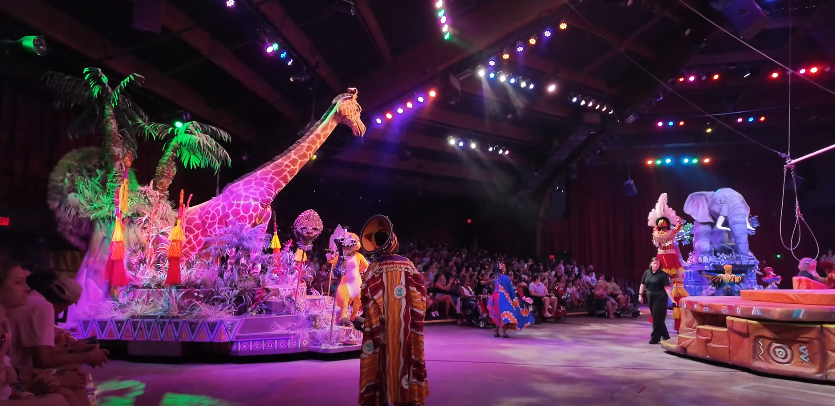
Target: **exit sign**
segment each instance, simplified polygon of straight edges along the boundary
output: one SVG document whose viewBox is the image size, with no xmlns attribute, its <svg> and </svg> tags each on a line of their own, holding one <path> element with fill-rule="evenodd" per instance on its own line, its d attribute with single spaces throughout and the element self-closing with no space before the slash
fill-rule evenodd
<svg viewBox="0 0 835 406">
<path fill-rule="evenodd" d="M 0 226 L 9 226 L 9 218 L 7 217 L 0 217 Z"/>
</svg>

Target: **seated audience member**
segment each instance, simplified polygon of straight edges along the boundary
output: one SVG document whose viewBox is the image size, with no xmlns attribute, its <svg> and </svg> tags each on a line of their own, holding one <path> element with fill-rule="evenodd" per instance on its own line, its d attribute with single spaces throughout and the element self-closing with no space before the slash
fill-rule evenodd
<svg viewBox="0 0 835 406">
<path fill-rule="evenodd" d="M 58 316 L 68 310 L 70 306 L 78 301 L 81 295 L 82 287 L 72 278 L 57 278 L 54 272 L 35 272 L 26 277 L 26 282 L 32 290 L 27 297 L 25 305 L 10 311 L 8 315 L 9 323 L 15 334 L 12 338 L 12 364 L 19 368 L 31 367 L 41 369 L 53 368 L 57 369 L 56 375 L 62 387 L 72 389 L 78 405 L 89 405 L 86 390 L 86 374 L 79 365 L 84 364 L 96 367 L 107 362 L 108 352 L 97 347 L 99 345 L 65 341 L 63 336 L 56 337 L 55 321 Z"/>
<path fill-rule="evenodd" d="M 597 279 L 595 274 L 593 270 L 587 270 L 585 274 L 585 275 L 582 276 L 583 280 L 590 288 L 595 286 L 597 283 Z"/>
<path fill-rule="evenodd" d="M 21 406 L 76 406 L 74 395 L 69 391 L 60 389 L 57 380 L 51 375 L 51 371 L 39 371 L 27 370 L 24 375 L 19 377 L 9 357 L 14 355 L 12 345 L 13 337 L 8 329 L 8 323 L 6 317 L 6 309 L 18 308 L 26 304 L 29 288 L 26 284 L 25 279 L 26 271 L 17 264 L 0 253 L 0 356 L 5 364 L 0 372 L 0 405 Z"/>
<path fill-rule="evenodd" d="M 467 310 L 475 308 L 475 295 L 474 291 L 472 287 L 472 282 L 469 276 L 467 276 L 464 281 L 464 283 L 460 284 L 459 292 L 460 298 L 459 302 L 459 306 L 457 310 L 460 315 L 463 310 Z"/>
<path fill-rule="evenodd" d="M 835 288 L 835 262 L 828 261 L 824 261 L 819 264 L 821 271 L 821 277 L 825 279 L 825 283 L 829 289 Z"/>
<path fill-rule="evenodd" d="M 579 290 L 575 287 L 573 282 L 569 282 L 567 287 L 565 289 L 566 294 L 568 295 L 567 300 L 566 306 L 570 309 L 575 309 L 580 307 L 579 300 Z"/>
<path fill-rule="evenodd" d="M 445 274 L 438 271 L 435 275 L 433 283 L 431 286 L 432 292 L 434 292 L 434 307 L 431 315 L 435 317 L 440 317 L 438 310 L 442 304 L 444 305 L 445 313 L 447 317 L 453 314 L 451 311 L 454 307 L 455 303 L 448 290 L 449 288 Z"/>
<path fill-rule="evenodd" d="M 615 298 L 619 307 L 620 308 L 624 308 L 629 302 L 628 296 L 623 293 L 621 289 L 613 280 L 613 276 L 606 276 L 605 279 L 607 284 L 608 294 L 611 298 Z"/>
<path fill-rule="evenodd" d="M 532 297 L 535 308 L 542 310 L 544 318 L 549 318 L 554 316 L 558 307 L 558 302 L 557 298 L 550 294 L 546 286 L 542 282 L 542 276 L 538 273 L 534 278 L 533 282 L 529 287 L 530 296 Z"/>
<path fill-rule="evenodd" d="M 608 286 L 605 282 L 603 283 L 599 283 L 595 286 L 594 293 L 594 306 L 599 307 L 605 307 L 607 313 L 607 317 L 612 318 L 614 317 L 615 304 L 613 303 L 614 301 L 608 295 Z"/>
<path fill-rule="evenodd" d="M 826 278 L 819 275 L 817 271 L 817 261 L 811 258 L 804 258 L 800 260 L 798 268 L 799 268 L 798 276 L 807 278 L 820 283 L 826 283 Z"/>
</svg>

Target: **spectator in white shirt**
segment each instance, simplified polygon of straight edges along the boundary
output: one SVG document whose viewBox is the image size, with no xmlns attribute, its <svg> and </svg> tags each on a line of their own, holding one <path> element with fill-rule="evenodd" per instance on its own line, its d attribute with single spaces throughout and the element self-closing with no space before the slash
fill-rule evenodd
<svg viewBox="0 0 835 406">
<path fill-rule="evenodd" d="M 556 313 L 558 302 L 557 298 L 549 294 L 546 286 L 542 282 L 542 276 L 538 274 L 534 277 L 534 282 L 529 287 L 529 292 L 534 301 L 534 305 L 538 308 L 543 310 L 543 317 L 548 318 L 553 317 L 554 313 Z"/>
</svg>

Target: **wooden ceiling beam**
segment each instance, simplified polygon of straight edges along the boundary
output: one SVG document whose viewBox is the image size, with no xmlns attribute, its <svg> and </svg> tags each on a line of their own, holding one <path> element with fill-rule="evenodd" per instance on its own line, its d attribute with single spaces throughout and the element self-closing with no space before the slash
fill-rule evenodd
<svg viewBox="0 0 835 406">
<path fill-rule="evenodd" d="M 477 79 L 467 79 L 460 82 L 461 90 L 469 94 L 507 104 L 515 105 L 508 94 L 510 88 L 503 86 L 497 87 L 487 87 L 485 92 L 485 86 L 481 85 Z M 574 117 L 574 113 L 569 109 L 564 107 L 544 102 L 535 97 L 524 101 L 522 108 L 551 117 L 564 118 L 570 118 Z"/>
<path fill-rule="evenodd" d="M 72 18 L 48 5 L 41 0 L 27 0 L 25 1 L 0 1 L 0 10 L 30 26 L 47 37 L 51 41 L 59 42 L 92 60 L 103 60 L 103 66 L 124 76 L 137 73 L 145 77 L 145 88 L 178 105 L 214 125 L 222 128 L 232 134 L 253 144 L 257 144 L 261 133 L 223 110 L 209 106 L 200 95 L 146 63 Z M 119 55 L 111 58 L 110 55 Z"/>
<path fill-rule="evenodd" d="M 373 111 L 399 96 L 415 89 L 418 85 L 434 78 L 438 75 L 469 56 L 476 50 L 484 49 L 545 16 L 556 12 L 567 0 L 497 0 L 476 9 L 455 20 L 451 40 L 446 41 L 438 35 L 429 36 L 408 50 L 395 57 L 393 65 L 383 65 L 369 71 L 355 82 L 357 88 L 361 90 L 362 103 L 367 110 Z"/>
<path fill-rule="evenodd" d="M 589 24 L 579 15 L 572 13 L 566 17 L 565 21 L 569 26 L 569 30 L 573 27 L 583 30 L 591 34 L 599 37 L 619 48 L 631 51 L 643 56 L 651 60 L 658 60 L 658 55 L 644 46 L 633 42 L 628 43 L 616 34 Z"/>
<path fill-rule="evenodd" d="M 319 77 L 327 83 L 331 90 L 338 94 L 344 93 L 347 89 L 341 80 L 330 66 L 316 49 L 312 43 L 308 38 L 289 16 L 277 0 L 258 0 L 255 4 L 276 29 L 280 32 L 305 63 L 307 67 L 311 68 Z"/>
<path fill-rule="evenodd" d="M 671 11 L 679 4 L 675 3 L 663 11 L 655 14 L 652 19 L 630 34 L 623 42 L 612 49 L 604 55 L 594 61 L 583 69 L 580 73 L 586 74 L 590 72 L 595 68 L 610 58 L 622 52 L 634 43 L 639 36 L 652 27 L 661 20 L 669 16 Z"/>
<path fill-rule="evenodd" d="M 236 79 L 243 85 L 266 101 L 274 108 L 292 121 L 300 121 L 301 115 L 296 106 L 280 94 L 256 73 L 248 67 L 221 43 L 211 38 L 210 34 L 199 26 L 185 14 L 170 3 L 166 3 L 163 16 L 163 23 L 171 32 L 176 32 L 178 36 Z"/>
<path fill-rule="evenodd" d="M 394 62 L 394 58 L 388 43 L 370 6 L 367 0 L 353 0 L 363 21 L 378 49 L 382 55 L 387 65 L 392 65 Z"/>
<path fill-rule="evenodd" d="M 438 123 L 447 126 L 459 128 L 465 131 L 474 131 L 495 136 L 495 137 L 507 139 L 525 143 L 530 143 L 532 140 L 532 134 L 527 130 L 510 124 L 495 122 L 485 118 L 467 115 L 447 110 L 432 105 L 428 105 L 419 109 L 415 114 L 415 118 L 422 121 Z"/>
</svg>

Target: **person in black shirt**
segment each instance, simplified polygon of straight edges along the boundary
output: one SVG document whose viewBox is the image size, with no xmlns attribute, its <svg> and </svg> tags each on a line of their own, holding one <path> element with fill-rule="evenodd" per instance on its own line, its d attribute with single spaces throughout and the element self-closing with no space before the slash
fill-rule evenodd
<svg viewBox="0 0 835 406">
<path fill-rule="evenodd" d="M 668 300 L 673 300 L 671 291 L 669 275 L 660 268 L 660 262 L 654 256 L 650 264 L 650 268 L 644 272 L 639 290 L 639 302 L 644 303 L 643 295 L 646 291 L 652 320 L 652 330 L 650 344 L 658 344 L 662 338 L 665 340 L 670 338 L 665 322 L 667 313 L 667 306 Z M 676 306 L 674 300 L 672 305 Z"/>
</svg>

